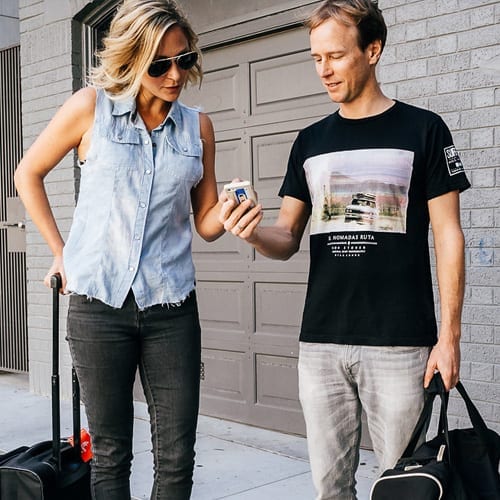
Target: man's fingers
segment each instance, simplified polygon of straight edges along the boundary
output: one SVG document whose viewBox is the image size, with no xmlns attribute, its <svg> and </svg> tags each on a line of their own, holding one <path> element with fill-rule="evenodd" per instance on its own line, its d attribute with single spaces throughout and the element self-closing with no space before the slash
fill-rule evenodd
<svg viewBox="0 0 500 500">
<path fill-rule="evenodd" d="M 231 213 L 227 218 L 223 224 L 226 231 L 230 231 L 237 235 L 237 230 L 241 231 L 249 222 L 254 216 L 255 212 L 251 209 L 252 205 L 252 200 L 246 200 L 237 206 Z"/>
<path fill-rule="evenodd" d="M 247 216 L 243 219 L 238 222 L 233 233 L 243 239 L 250 239 L 255 229 L 263 218 L 262 212 L 258 206 L 252 209 L 252 218 L 247 222 Z"/>
</svg>

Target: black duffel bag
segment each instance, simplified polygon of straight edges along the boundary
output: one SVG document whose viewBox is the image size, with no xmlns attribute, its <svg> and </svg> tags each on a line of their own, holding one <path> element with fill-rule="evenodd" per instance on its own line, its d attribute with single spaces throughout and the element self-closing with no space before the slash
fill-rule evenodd
<svg viewBox="0 0 500 500">
<path fill-rule="evenodd" d="M 499 474 L 500 450 L 500 435 L 488 428 L 460 382 L 455 387 L 464 400 L 473 428 L 448 430 L 447 410 L 449 393 L 445 389 L 440 373 L 436 373 L 427 389 L 424 407 L 406 449 L 394 468 L 386 470 L 374 484 L 371 491 L 370 500 L 496 500 L 500 500 L 500 478 Z M 438 394 L 441 400 L 440 418 L 436 437 L 416 448 L 421 435 L 426 429 L 431 416 L 434 399 Z"/>
</svg>

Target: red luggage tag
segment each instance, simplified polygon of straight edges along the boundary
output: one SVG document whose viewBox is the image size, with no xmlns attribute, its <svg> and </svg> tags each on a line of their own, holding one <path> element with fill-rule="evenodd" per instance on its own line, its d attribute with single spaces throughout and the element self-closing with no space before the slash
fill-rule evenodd
<svg viewBox="0 0 500 500">
<path fill-rule="evenodd" d="M 86 429 L 82 428 L 80 433 L 81 447 L 81 457 L 83 462 L 88 462 L 92 459 L 93 455 L 91 447 L 91 439 L 89 434 Z M 73 446 L 74 442 L 72 435 L 67 441 Z"/>
</svg>

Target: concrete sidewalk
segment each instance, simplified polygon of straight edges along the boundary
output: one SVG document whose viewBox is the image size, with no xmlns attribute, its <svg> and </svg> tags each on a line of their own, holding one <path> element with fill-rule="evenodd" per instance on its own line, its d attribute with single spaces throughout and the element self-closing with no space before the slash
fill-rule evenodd
<svg viewBox="0 0 500 500">
<path fill-rule="evenodd" d="M 192 500 L 214 500 L 218 499 L 247 500 L 314 500 L 314 495 L 307 455 L 306 442 L 304 438 L 261 429 L 200 415 L 198 430 Z M 51 404 L 49 398 L 35 395 L 29 392 L 27 377 L 6 373 L 0 373 L 0 452 L 51 438 Z M 134 459 L 131 479 L 133 499 L 149 499 L 152 482 L 152 460 L 149 425 L 146 407 L 143 403 L 136 403 L 136 414 L 134 432 Z M 372 482 L 378 473 L 373 453 L 361 450 L 361 463 L 357 474 L 358 484 L 358 500 L 367 500 Z M 62 415 L 61 436 L 71 435 L 71 406 L 69 401 L 62 401 Z M 82 415 L 82 425 L 86 424 L 84 415 Z"/>
</svg>

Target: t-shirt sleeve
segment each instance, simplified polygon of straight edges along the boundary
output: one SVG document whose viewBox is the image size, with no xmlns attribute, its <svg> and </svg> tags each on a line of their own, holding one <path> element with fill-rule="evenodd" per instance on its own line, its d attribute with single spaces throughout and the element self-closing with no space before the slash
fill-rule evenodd
<svg viewBox="0 0 500 500">
<path fill-rule="evenodd" d="M 457 189 L 461 192 L 470 187 L 461 158 L 456 148 L 453 143 L 453 138 L 447 126 L 439 116 L 436 116 L 429 129 L 429 143 L 426 181 L 427 199 L 431 199 Z"/>
<path fill-rule="evenodd" d="M 280 197 L 289 196 L 302 201 L 311 207 L 311 199 L 304 168 L 304 158 L 300 151 L 300 134 L 294 143 L 289 157 L 287 169 L 282 185 L 278 193 Z"/>
</svg>

